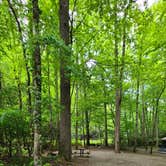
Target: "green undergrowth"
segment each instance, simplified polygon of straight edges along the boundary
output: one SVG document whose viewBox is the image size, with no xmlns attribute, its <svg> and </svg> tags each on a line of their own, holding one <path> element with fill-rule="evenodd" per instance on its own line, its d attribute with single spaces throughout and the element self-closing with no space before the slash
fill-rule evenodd
<svg viewBox="0 0 166 166">
<path fill-rule="evenodd" d="M 90 142 L 90 144 L 97 145 L 104 145 L 104 139 L 99 140 L 101 139 L 91 139 Z M 79 146 L 83 146 L 84 144 L 83 140 L 78 140 L 78 144 Z M 108 139 L 108 144 L 112 145 L 111 144 L 113 143 L 113 140 L 112 139 Z M 76 143 L 75 140 L 76 139 L 72 139 L 72 144 L 74 147 Z"/>
<path fill-rule="evenodd" d="M 0 159 L 0 166 L 31 166 L 35 165 L 33 163 L 33 158 L 27 157 L 17 157 L 16 156 L 9 158 L 10 157 L 5 157 Z M 46 157 L 42 157 L 42 165 L 45 166 L 49 166 L 58 164 L 61 160 L 59 157 L 53 156 L 48 156 Z"/>
</svg>

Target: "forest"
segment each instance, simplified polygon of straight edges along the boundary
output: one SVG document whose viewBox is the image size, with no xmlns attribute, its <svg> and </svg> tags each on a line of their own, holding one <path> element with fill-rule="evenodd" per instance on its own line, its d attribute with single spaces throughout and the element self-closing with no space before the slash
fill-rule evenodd
<svg viewBox="0 0 166 166">
<path fill-rule="evenodd" d="M 23 166 L 23 165 L 48 166 L 51 159 L 52 165 L 59 166 L 57 163 L 63 160 L 69 162 L 73 159 L 72 149 L 96 147 L 112 149 L 117 156 L 122 150 L 130 150 L 134 154 L 140 148 L 151 154 L 160 147 L 161 139 L 166 137 L 166 0 L 160 0 L 48 0 L 0 0 L 0 165 Z M 58 155 L 52 155 L 54 151 L 58 151 Z M 46 151 L 49 155 L 45 156 Z"/>
</svg>

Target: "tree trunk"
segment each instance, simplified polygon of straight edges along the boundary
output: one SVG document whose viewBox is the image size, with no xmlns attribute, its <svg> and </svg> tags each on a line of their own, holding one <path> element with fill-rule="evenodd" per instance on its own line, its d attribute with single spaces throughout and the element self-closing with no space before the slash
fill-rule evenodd
<svg viewBox="0 0 166 166">
<path fill-rule="evenodd" d="M 0 108 L 1 108 L 3 104 L 2 103 L 2 72 L 0 70 Z"/>
<path fill-rule="evenodd" d="M 23 103 L 22 101 L 22 97 L 21 84 L 20 80 L 19 76 L 20 78 L 20 72 L 17 77 L 17 74 L 15 73 L 15 80 L 17 85 L 18 101 L 19 110 L 22 111 L 22 107 Z M 14 72 L 17 72 L 16 71 L 14 68 Z"/>
<path fill-rule="evenodd" d="M 87 109 L 85 111 L 85 115 L 86 129 L 86 146 L 90 146 L 90 137 L 89 124 L 89 113 Z"/>
<path fill-rule="evenodd" d="M 0 92 L 2 89 L 2 72 L 0 70 Z"/>
<path fill-rule="evenodd" d="M 127 114 L 128 113 L 124 112 L 125 126 L 125 128 L 127 136 L 127 145 L 130 146 L 130 141 L 129 134 L 128 121 L 129 117 L 127 117 Z"/>
<path fill-rule="evenodd" d="M 9 144 L 8 149 L 9 153 L 8 151 L 9 155 L 10 159 L 12 156 L 12 140 L 9 140 Z"/>
<path fill-rule="evenodd" d="M 78 105 L 79 101 L 79 85 L 80 84 L 76 83 L 76 87 L 75 98 L 75 114 L 76 118 L 75 127 L 75 139 L 76 143 L 75 141 L 76 147 L 77 150 L 78 148 L 78 126 L 79 128 L 78 124 L 79 112 L 79 103 Z M 72 22 L 71 26 L 72 28 L 70 32 L 70 36 L 72 36 L 73 32 L 72 33 L 73 27 L 73 19 L 74 19 L 72 16 Z M 79 56 L 77 53 L 76 58 L 76 64 L 79 65 Z M 75 6 L 74 6 L 73 11 L 74 13 L 74 10 Z M 72 42 L 72 37 L 71 39 L 71 44 Z M 76 1 L 75 2 L 76 4 Z"/>
<path fill-rule="evenodd" d="M 123 28 L 122 45 L 122 58 L 121 67 L 119 67 L 119 62 L 118 62 L 119 57 L 118 48 L 118 19 L 117 21 L 118 15 L 117 17 L 118 12 L 117 1 L 115 1 L 114 10 L 115 17 L 114 20 L 114 26 L 115 30 L 114 35 L 114 47 L 115 65 L 115 79 L 116 83 L 115 102 L 115 152 L 118 153 L 120 152 L 120 124 L 121 108 L 122 96 L 123 78 L 124 69 L 125 63 L 126 45 L 126 22 L 127 12 L 130 4 L 131 3 L 127 4 L 128 6 L 126 7 L 126 1 L 124 1 L 124 7 L 125 5 L 124 11 L 123 24 Z"/>
<path fill-rule="evenodd" d="M 48 95 L 49 101 L 48 105 L 50 116 L 50 148 L 49 149 L 53 148 L 52 147 L 54 135 L 53 126 L 53 115 L 52 108 L 51 93 L 51 89 L 50 80 L 51 82 L 50 77 L 50 63 L 49 54 L 48 52 L 47 67 L 47 78 L 48 84 L 47 82 L 48 86 Z"/>
<path fill-rule="evenodd" d="M 166 86 L 166 81 L 164 81 L 164 86 L 163 87 L 159 93 L 158 97 L 156 98 L 155 107 L 155 112 L 153 118 L 153 122 L 152 126 L 153 124 L 152 133 L 152 141 L 151 145 L 150 154 L 152 154 L 153 148 L 153 144 L 155 140 L 154 139 L 155 135 L 155 131 L 158 126 L 156 125 L 158 125 L 158 121 L 159 109 L 159 102 L 161 97 L 165 90 Z"/>
<path fill-rule="evenodd" d="M 98 126 L 99 138 L 101 146 L 103 144 L 102 139 L 102 135 L 101 134 L 102 132 L 100 124 Z M 98 146 L 98 143 L 95 145 Z M 97 129 L 97 128 L 96 127 L 96 129 Z"/>
<path fill-rule="evenodd" d="M 152 122 L 152 133 L 151 134 L 152 136 L 150 150 L 150 154 L 154 153 L 153 152 L 153 146 L 155 139 L 154 138 L 155 136 L 156 122 L 158 114 L 158 110 L 159 98 L 157 98 L 156 103 L 152 103 L 157 105 L 153 106 Z"/>
<path fill-rule="evenodd" d="M 78 148 L 78 120 L 79 116 L 78 111 L 78 84 L 76 84 L 76 88 L 75 101 L 75 112 L 76 116 L 75 129 L 75 140 L 76 142 L 75 141 L 76 147 L 77 150 Z"/>
<path fill-rule="evenodd" d="M 38 40 L 39 34 L 39 12 L 40 12 L 38 4 L 38 0 L 32 0 L 33 19 L 33 34 L 36 40 L 34 41 L 33 58 L 33 74 L 34 92 L 34 109 L 33 113 L 34 123 L 34 151 L 33 155 L 34 159 L 34 166 L 40 166 L 42 165 L 41 160 L 41 152 L 40 143 L 41 135 L 40 131 L 41 125 L 41 61 L 40 48 L 40 44 Z"/>
<path fill-rule="evenodd" d="M 142 142 L 144 145 L 146 151 L 147 149 L 148 144 L 147 141 L 147 133 L 146 128 L 147 130 L 146 123 L 146 113 L 145 112 L 147 111 L 145 106 L 144 95 L 144 85 L 142 85 Z"/>
<path fill-rule="evenodd" d="M 85 131 L 84 118 L 84 112 L 82 112 L 82 134 L 83 136 L 82 140 L 83 138 L 83 142 L 84 148 L 86 144 L 85 135 Z"/>
<path fill-rule="evenodd" d="M 114 30 L 115 28 L 114 37 L 114 48 L 115 64 L 115 80 L 116 84 L 115 95 L 115 152 L 118 153 L 120 152 L 120 101 L 121 103 L 120 99 L 119 86 L 119 76 L 118 59 L 118 40 L 117 36 L 118 30 L 117 32 L 118 27 L 117 16 L 117 1 L 115 1 L 114 12 L 115 16 L 114 17 Z"/>
<path fill-rule="evenodd" d="M 159 111 L 156 118 L 156 125 L 155 123 L 156 129 L 156 148 L 158 148 L 159 144 Z"/>
<path fill-rule="evenodd" d="M 57 110 L 56 125 L 56 145 L 57 149 L 59 149 L 59 145 L 60 135 L 59 137 L 60 129 L 60 118 L 59 105 L 58 107 L 59 101 L 59 80 L 58 82 L 59 78 L 59 74 L 57 73 L 59 73 L 57 68 L 55 65 L 54 75 L 55 73 L 55 96 L 56 94 L 55 105 Z"/>
<path fill-rule="evenodd" d="M 104 104 L 104 120 L 105 132 L 105 136 L 104 140 L 105 146 L 108 146 L 108 131 L 107 118 L 107 105 L 105 101 Z"/>
<path fill-rule="evenodd" d="M 136 113 L 135 126 L 134 141 L 133 153 L 134 152 L 136 152 L 137 145 L 138 133 L 138 125 L 139 111 L 139 101 L 140 87 L 140 69 L 142 62 L 142 56 L 140 53 L 139 57 L 138 68 L 137 80 L 136 91 Z"/>
<path fill-rule="evenodd" d="M 105 146 L 108 146 L 108 132 L 107 117 L 107 103 L 105 102 L 103 103 L 104 109 L 104 134 L 105 134 L 104 138 L 104 142 Z M 105 101 L 107 96 L 106 95 L 106 89 L 103 74 L 102 76 L 102 80 L 104 87 L 103 85 L 103 89 L 104 95 L 103 93 L 104 97 Z"/>
<path fill-rule="evenodd" d="M 60 69 L 60 98 L 61 108 L 60 119 L 60 140 L 59 151 L 60 155 L 64 157 L 67 161 L 70 161 L 71 159 L 71 122 L 70 107 L 71 103 L 70 90 L 70 72 L 68 68 L 67 67 L 70 63 L 69 64 L 70 57 L 70 53 L 66 51 L 61 49 Z M 70 45 L 69 44 L 70 39 L 69 38 L 69 0 L 59 0 L 60 8 L 59 6 L 60 22 L 60 34 L 66 46 Z"/>
<path fill-rule="evenodd" d="M 19 110 L 22 111 L 23 102 L 22 101 L 22 96 L 21 85 L 20 80 L 18 80 L 17 85 L 18 91 L 19 105 Z"/>
<path fill-rule="evenodd" d="M 87 108 L 86 107 L 85 105 L 85 120 L 86 134 L 86 146 L 90 146 L 90 137 L 89 124 L 90 123 L 89 120 L 89 112 Z M 84 87 L 84 101 L 86 104 L 87 100 L 86 87 Z"/>
<path fill-rule="evenodd" d="M 148 149 L 149 141 L 148 137 L 149 139 L 149 134 L 148 121 L 148 113 L 146 103 L 144 108 L 145 118 L 145 134 L 146 132 L 145 137 L 145 149 L 147 152 Z"/>
<path fill-rule="evenodd" d="M 117 88 L 116 93 L 116 104 L 115 102 L 116 106 L 116 114 L 115 117 L 116 115 L 115 122 L 115 151 L 116 153 L 120 153 L 120 102 L 119 91 Z"/>
<path fill-rule="evenodd" d="M 17 77 L 16 71 L 14 68 L 15 75 L 15 79 L 17 86 L 18 102 L 19 110 L 22 111 L 22 104 L 23 106 L 22 99 L 22 95 L 21 86 L 20 77 L 19 79 L 20 75 L 20 72 Z"/>
<path fill-rule="evenodd" d="M 110 104 L 110 109 L 112 121 L 114 127 L 115 129 L 115 116 L 114 109 L 112 104 Z"/>
<path fill-rule="evenodd" d="M 136 92 L 137 90 L 136 99 L 136 116 L 135 123 L 136 121 L 135 125 L 135 129 L 134 142 L 133 152 L 136 152 L 137 143 L 138 135 L 138 116 L 139 112 L 138 114 L 139 99 L 139 85 L 140 79 L 139 81 L 139 77 L 138 75 L 137 82 L 137 88 Z"/>
</svg>

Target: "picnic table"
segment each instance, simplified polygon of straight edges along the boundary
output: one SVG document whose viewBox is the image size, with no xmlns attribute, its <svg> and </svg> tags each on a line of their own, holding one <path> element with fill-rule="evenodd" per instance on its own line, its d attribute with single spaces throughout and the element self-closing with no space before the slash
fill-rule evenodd
<svg viewBox="0 0 166 166">
<path fill-rule="evenodd" d="M 80 156 L 83 156 L 85 152 L 85 148 L 81 148 L 77 149 L 80 151 Z"/>
<path fill-rule="evenodd" d="M 89 149 L 81 148 L 79 148 L 72 153 L 75 154 L 77 155 L 77 154 L 81 157 L 85 155 L 88 155 L 88 157 L 90 153 Z"/>
<path fill-rule="evenodd" d="M 159 147 L 159 152 L 162 153 L 166 153 L 166 137 L 164 137 L 163 139 L 162 137 Z"/>
</svg>

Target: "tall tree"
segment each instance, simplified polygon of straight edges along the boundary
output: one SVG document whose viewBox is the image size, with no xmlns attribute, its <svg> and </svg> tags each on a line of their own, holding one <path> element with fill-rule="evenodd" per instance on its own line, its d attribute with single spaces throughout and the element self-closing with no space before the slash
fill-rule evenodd
<svg viewBox="0 0 166 166">
<path fill-rule="evenodd" d="M 2 106 L 2 72 L 0 70 L 0 109 Z"/>
<path fill-rule="evenodd" d="M 142 126 L 142 141 L 146 150 L 147 150 L 148 143 L 147 140 L 147 128 L 146 130 L 147 126 L 147 122 L 146 124 L 147 119 L 146 114 L 146 108 L 145 101 L 144 97 L 145 99 L 144 94 L 144 84 L 141 85 L 141 89 L 142 99 L 141 97 L 142 101 L 142 122 L 141 120 Z"/>
<path fill-rule="evenodd" d="M 76 146 L 76 149 L 78 149 L 78 126 L 79 128 L 78 123 L 79 114 L 78 110 L 79 106 L 78 108 L 78 102 L 79 92 L 79 88 L 77 83 L 76 85 L 75 99 L 75 114 L 76 118 L 75 125 L 75 140 L 76 144 L 75 142 Z"/>
<path fill-rule="evenodd" d="M 155 105 L 154 107 L 155 111 L 153 115 L 153 121 L 152 126 L 153 124 L 152 133 L 152 141 L 151 145 L 150 152 L 152 155 L 153 147 L 153 143 L 156 141 L 156 144 L 158 143 L 158 132 L 156 135 L 156 140 L 155 139 L 155 130 L 158 130 L 158 121 L 159 107 L 159 103 L 160 99 L 166 88 L 166 80 L 164 77 L 164 81 L 163 85 L 164 84 L 162 88 L 158 93 L 157 91 L 157 95 L 155 99 Z"/>
<path fill-rule="evenodd" d="M 136 152 L 137 143 L 138 135 L 138 125 L 139 111 L 139 102 L 140 88 L 140 71 L 142 60 L 142 56 L 140 53 L 139 58 L 138 67 L 137 71 L 138 70 L 137 76 L 136 87 L 136 113 L 135 124 L 135 128 L 134 143 L 133 152 Z"/>
<path fill-rule="evenodd" d="M 118 153 L 120 152 L 120 123 L 121 109 L 122 97 L 123 79 L 125 62 L 126 46 L 126 20 L 128 8 L 130 7 L 130 1 L 128 2 L 125 0 L 123 3 L 123 8 L 124 12 L 123 21 L 122 28 L 123 26 L 122 37 L 122 48 L 121 59 L 121 63 L 119 66 L 119 57 L 118 38 L 118 3 L 119 2 L 115 1 L 114 8 L 114 30 L 115 28 L 114 35 L 114 44 L 115 68 L 115 88 L 115 110 L 115 152 Z"/>
<path fill-rule="evenodd" d="M 60 155 L 64 157 L 67 160 L 71 160 L 71 121 L 70 108 L 71 104 L 70 89 L 70 72 L 69 68 L 70 58 L 70 54 L 68 51 L 64 50 L 61 49 L 60 52 L 61 57 L 60 60 L 60 102 L 61 106 L 60 121 L 60 138 L 59 151 Z M 69 27 L 69 0 L 59 0 L 59 5 L 60 5 L 59 9 L 60 29 L 60 34 L 66 46 L 68 46 L 70 42 Z"/>
<path fill-rule="evenodd" d="M 103 104 L 104 108 L 104 134 L 105 132 L 104 138 L 104 142 L 105 146 L 108 146 L 108 127 L 107 120 L 108 122 L 107 115 L 107 103 L 105 100 Z M 102 75 L 103 88 L 104 98 L 106 101 L 107 94 L 106 93 L 106 89 L 104 77 Z"/>
<path fill-rule="evenodd" d="M 33 74 L 34 92 L 34 109 L 33 113 L 34 123 L 33 122 L 34 128 L 34 154 L 33 152 L 34 158 L 34 166 L 38 166 L 42 165 L 41 162 L 41 150 L 40 146 L 41 132 L 40 133 L 41 125 L 41 56 L 40 52 L 39 33 L 39 28 L 40 12 L 39 7 L 38 0 L 32 0 L 33 24 L 33 33 L 34 39 L 33 46 L 34 44 L 33 51 Z"/>
<path fill-rule="evenodd" d="M 121 101 L 120 98 L 119 94 L 120 96 L 119 81 L 119 76 L 118 72 L 119 74 L 118 63 L 118 37 L 117 39 L 118 27 L 117 17 L 118 10 L 117 12 L 118 8 L 117 8 L 118 6 L 117 1 L 115 1 L 114 4 L 114 30 L 115 28 L 114 35 L 114 48 L 115 64 L 115 78 L 116 82 L 115 99 L 115 152 L 119 153 L 120 151 L 120 105 Z"/>
</svg>

